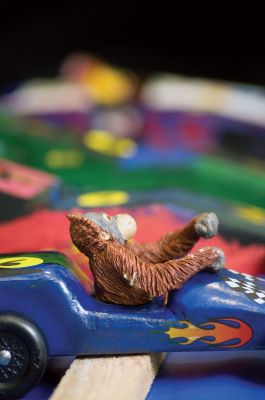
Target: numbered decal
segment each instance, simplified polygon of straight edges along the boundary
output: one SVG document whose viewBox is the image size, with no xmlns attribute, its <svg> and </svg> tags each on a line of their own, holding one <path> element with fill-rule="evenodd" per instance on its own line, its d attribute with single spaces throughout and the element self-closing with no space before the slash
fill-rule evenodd
<svg viewBox="0 0 265 400">
<path fill-rule="evenodd" d="M 0 258 L 0 269 L 3 268 L 7 269 L 31 267 L 43 264 L 43 259 L 37 257 L 23 256 L 12 256 L 14 257 L 10 257 Z"/>
</svg>

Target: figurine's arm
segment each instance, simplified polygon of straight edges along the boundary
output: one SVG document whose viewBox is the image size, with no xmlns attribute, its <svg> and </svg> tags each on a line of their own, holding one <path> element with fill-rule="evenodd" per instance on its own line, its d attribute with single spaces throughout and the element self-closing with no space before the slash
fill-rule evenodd
<svg viewBox="0 0 265 400">
<path fill-rule="evenodd" d="M 176 230 L 163 236 L 158 242 L 149 244 L 126 243 L 126 247 L 128 248 L 146 262 L 158 263 L 167 261 L 176 258 L 182 257 L 188 253 L 196 243 L 200 237 L 209 238 L 215 235 L 218 229 L 218 217 L 213 213 L 203 213 L 192 219 L 190 223 L 180 230 Z"/>
<path fill-rule="evenodd" d="M 130 252 L 124 250 L 115 254 L 114 266 L 123 276 L 123 277 L 129 281 L 131 286 L 140 288 L 154 296 L 167 295 L 168 291 L 174 289 L 178 289 L 191 277 L 201 270 L 211 266 L 215 269 L 223 268 L 224 264 L 224 255 L 221 250 L 213 247 L 207 247 L 185 256 L 179 259 L 168 261 L 164 263 L 154 263 L 156 264 L 142 262 L 142 259 Z"/>
</svg>

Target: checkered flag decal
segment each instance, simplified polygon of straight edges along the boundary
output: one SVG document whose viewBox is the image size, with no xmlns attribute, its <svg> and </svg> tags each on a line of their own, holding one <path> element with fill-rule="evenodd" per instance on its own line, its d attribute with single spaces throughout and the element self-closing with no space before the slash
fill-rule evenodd
<svg viewBox="0 0 265 400">
<path fill-rule="evenodd" d="M 240 273 L 231 269 L 227 271 L 233 272 L 233 276 L 222 276 L 222 278 L 225 282 L 230 288 L 239 292 L 243 292 L 248 298 L 255 302 L 259 304 L 265 304 L 265 290 L 260 289 L 259 282 L 262 281 L 265 285 L 265 280 L 261 279 L 262 278 L 255 277 L 245 273 Z"/>
</svg>

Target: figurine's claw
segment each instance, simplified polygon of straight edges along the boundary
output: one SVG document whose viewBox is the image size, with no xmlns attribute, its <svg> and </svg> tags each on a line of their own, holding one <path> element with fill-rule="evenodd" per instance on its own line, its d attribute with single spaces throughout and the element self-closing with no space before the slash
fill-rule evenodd
<svg viewBox="0 0 265 400">
<path fill-rule="evenodd" d="M 133 276 L 131 280 L 129 279 L 127 274 L 125 274 L 123 275 L 124 279 L 127 279 L 125 280 L 129 281 L 129 283 L 130 287 L 134 287 L 135 286 L 136 276 L 136 271 L 135 273 L 134 271 Z"/>
<path fill-rule="evenodd" d="M 222 249 L 216 247 L 212 247 L 212 248 L 219 256 L 219 257 L 209 268 L 209 270 L 216 272 L 225 267 L 225 256 L 223 250 L 220 250 Z"/>
<path fill-rule="evenodd" d="M 135 273 L 134 271 L 133 276 L 130 282 L 130 286 L 133 287 L 134 287 L 136 279 L 136 271 Z"/>
<path fill-rule="evenodd" d="M 199 216 L 198 217 L 195 223 L 195 230 L 198 235 L 202 237 L 207 239 L 212 237 L 216 235 L 218 231 L 218 229 L 219 221 L 217 216 L 215 213 L 211 212 L 212 213 L 204 213 Z"/>
</svg>

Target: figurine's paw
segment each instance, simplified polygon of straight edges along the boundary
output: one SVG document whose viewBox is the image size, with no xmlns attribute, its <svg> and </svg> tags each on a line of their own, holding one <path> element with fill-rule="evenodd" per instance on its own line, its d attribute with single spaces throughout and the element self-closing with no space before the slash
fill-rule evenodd
<svg viewBox="0 0 265 400">
<path fill-rule="evenodd" d="M 130 283 L 129 283 L 131 287 L 134 287 L 136 282 L 136 278 L 137 278 L 136 272 L 134 272 L 133 275 L 132 279 L 130 281 Z"/>
<path fill-rule="evenodd" d="M 217 271 L 225 267 L 225 256 L 223 251 L 219 248 L 212 246 L 214 247 L 204 247 L 199 249 L 196 253 L 205 258 L 203 269 L 209 269 L 209 271 Z"/>
<path fill-rule="evenodd" d="M 198 216 L 196 221 L 195 224 L 195 230 L 198 235 L 202 237 L 207 239 L 212 237 L 216 235 L 218 231 L 218 229 L 219 221 L 217 216 L 215 213 L 211 212 L 212 213 L 204 213 Z"/>
<path fill-rule="evenodd" d="M 126 279 L 129 283 L 130 287 L 134 287 L 135 285 L 136 279 L 137 275 L 136 277 L 136 272 L 134 272 L 133 275 L 134 276 L 130 279 L 127 274 L 125 274 L 123 275 L 124 279 Z"/>
<path fill-rule="evenodd" d="M 225 256 L 223 250 L 220 250 L 222 249 L 215 247 L 210 248 L 216 253 L 217 253 L 218 257 L 216 261 L 209 267 L 209 269 L 215 272 L 221 270 L 219 269 L 223 269 L 225 266 Z"/>
</svg>

